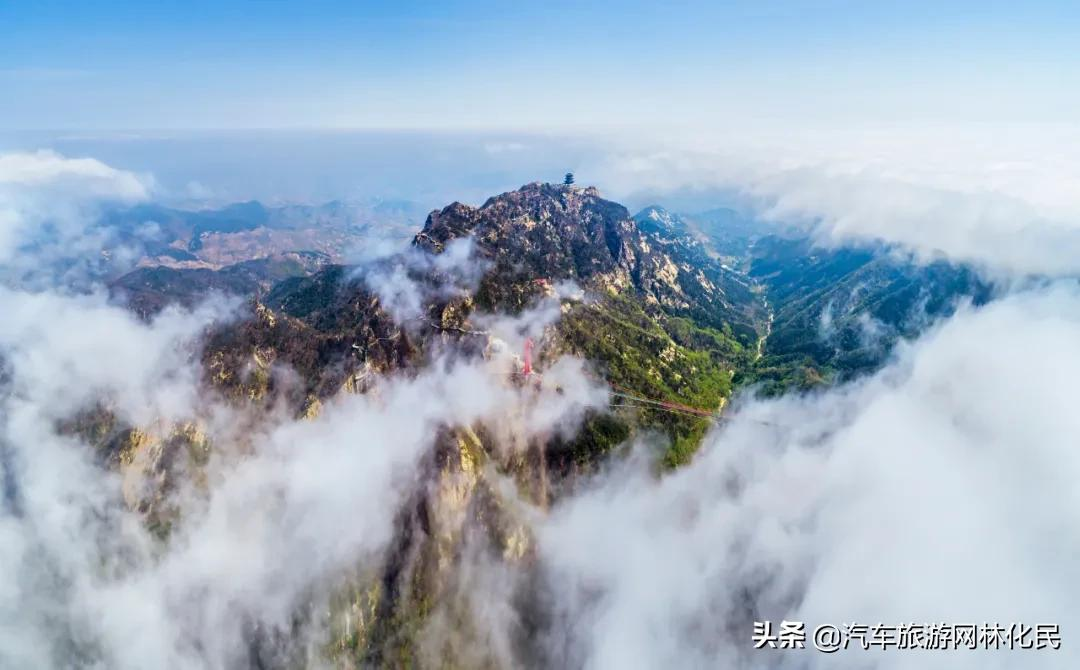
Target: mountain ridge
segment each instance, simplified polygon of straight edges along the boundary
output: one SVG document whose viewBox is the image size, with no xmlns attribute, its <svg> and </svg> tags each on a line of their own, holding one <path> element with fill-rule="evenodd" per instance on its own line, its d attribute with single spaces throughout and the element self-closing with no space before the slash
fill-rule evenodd
<svg viewBox="0 0 1080 670">
<path fill-rule="evenodd" d="M 844 356 L 863 356 L 859 345 L 841 352 L 815 348 L 825 305 L 837 305 L 837 328 L 861 314 L 892 318 L 876 306 L 925 280 L 940 288 L 941 309 L 968 286 L 947 281 L 962 270 L 911 268 L 872 250 L 817 250 L 802 241 L 755 231 L 742 248 L 747 272 L 729 268 L 712 244 L 732 244 L 746 230 L 719 230 L 652 207 L 632 216 L 623 205 L 603 199 L 596 189 L 535 183 L 491 197 L 478 207 L 454 203 L 431 213 L 405 250 L 372 258 L 359 268 L 328 262 L 267 285 L 247 267 L 212 271 L 163 268 L 144 271 L 121 282 L 127 290 L 145 288 L 151 308 L 159 298 L 191 303 L 226 279 L 238 281 L 249 299 L 237 316 L 207 332 L 200 355 L 207 393 L 231 403 L 255 427 L 284 415 L 303 420 L 316 417 L 343 394 L 368 394 L 381 376 L 415 378 L 448 356 L 477 361 L 510 347 L 490 330 L 491 319 L 557 308 L 557 319 L 516 334 L 515 347 L 529 335 L 535 344 L 532 376 L 525 374 L 523 350 L 514 366 L 491 383 L 531 393 L 563 353 L 587 362 L 590 381 L 610 387 L 615 403 L 585 412 L 575 434 L 543 434 L 509 445 L 502 425 L 440 425 L 419 464 L 410 496 L 395 510 L 390 549 L 333 581 L 324 609 L 298 608 L 294 626 L 317 621 L 327 631 L 326 652 L 341 667 L 395 667 L 468 658 L 481 628 L 471 612 L 468 575 L 462 572 L 461 556 L 479 546 L 496 566 L 512 565 L 528 576 L 513 605 L 528 638 L 543 634 L 553 614 L 528 586 L 536 568 L 535 541 L 528 515 L 548 510 L 637 437 L 658 446 L 653 454 L 662 469 L 686 464 L 739 386 L 778 392 L 844 381 L 844 373 L 872 369 L 884 353 L 852 366 Z M 175 480 L 187 473 L 202 474 L 214 448 L 196 422 L 178 426 L 130 427 L 103 406 L 74 419 L 69 427 L 95 445 L 102 461 L 128 475 L 134 471 L 152 484 L 129 493 L 128 503 L 162 542 L 168 542 L 179 519 Z M 253 631 L 245 641 L 255 659 L 289 640 L 285 630 Z M 524 645 L 513 658 L 543 665 L 542 652 Z M 452 635 L 429 627 L 431 622 L 449 615 L 455 623 Z M 851 315 L 842 297 L 870 296 L 851 303 Z"/>
</svg>

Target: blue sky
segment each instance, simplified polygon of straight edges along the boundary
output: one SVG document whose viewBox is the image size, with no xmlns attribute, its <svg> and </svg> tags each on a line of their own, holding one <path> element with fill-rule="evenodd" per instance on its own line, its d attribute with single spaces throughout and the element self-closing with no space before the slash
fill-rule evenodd
<svg viewBox="0 0 1080 670">
<path fill-rule="evenodd" d="M 1078 3 L 920 2 L 735 2 L 599 3 L 577 2 L 193 2 L 0 2 L 0 130 L 44 129 L 325 128 L 605 129 L 615 127 L 712 127 L 762 121 L 779 123 L 1071 121 L 1080 105 L 1080 9 Z"/>
</svg>

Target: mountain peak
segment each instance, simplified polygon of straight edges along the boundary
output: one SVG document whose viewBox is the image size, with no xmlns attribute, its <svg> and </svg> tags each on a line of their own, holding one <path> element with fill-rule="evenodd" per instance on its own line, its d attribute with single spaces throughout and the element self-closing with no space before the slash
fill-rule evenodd
<svg viewBox="0 0 1080 670">
<path fill-rule="evenodd" d="M 469 236 L 474 240 L 474 254 L 495 264 L 499 281 L 504 287 L 518 280 L 527 282 L 537 278 L 560 278 L 582 280 L 602 274 L 617 272 L 628 282 L 628 270 L 633 265 L 639 242 L 636 229 L 625 207 L 600 197 L 596 188 L 538 182 L 533 182 L 511 191 L 491 197 L 478 208 L 456 202 L 430 214 L 423 228 L 414 238 L 414 246 L 439 254 L 453 240 Z"/>
<path fill-rule="evenodd" d="M 621 205 L 601 198 L 596 188 L 531 181 L 514 191 L 510 191 L 491 197 L 478 208 L 456 202 L 429 215 L 422 230 L 414 238 L 414 245 L 438 253 L 453 239 L 471 235 L 483 246 L 490 246 L 500 240 L 517 244 L 548 246 L 552 243 L 583 238 L 598 242 L 608 241 L 612 253 L 617 242 L 612 236 L 614 229 L 629 221 L 629 212 Z"/>
<path fill-rule="evenodd" d="M 582 186 L 574 184 L 570 185 L 548 182 L 536 182 L 526 183 L 516 191 L 512 191 L 490 198 L 487 203 L 516 193 L 523 197 L 556 198 L 600 198 L 599 190 L 594 186 Z"/>
<path fill-rule="evenodd" d="M 637 213 L 633 218 L 644 233 L 657 234 L 667 237 L 674 235 L 682 235 L 687 236 L 691 234 L 682 217 L 669 211 L 660 205 L 650 205 Z"/>
<path fill-rule="evenodd" d="M 644 208 L 634 216 L 635 220 L 642 221 L 640 220 L 649 219 L 654 221 L 670 223 L 678 215 L 674 215 L 664 207 L 659 205 L 653 204 Z"/>
<path fill-rule="evenodd" d="M 414 237 L 414 246 L 438 254 L 453 240 L 471 236 L 474 256 L 492 265 L 481 286 L 482 303 L 486 308 L 515 309 L 524 306 L 536 279 L 571 280 L 610 292 L 632 291 L 648 304 L 660 306 L 675 313 L 692 314 L 702 322 L 718 328 L 727 322 L 748 341 L 754 341 L 755 301 L 745 286 L 728 275 L 707 256 L 679 219 L 660 208 L 651 208 L 652 216 L 633 218 L 623 205 L 601 198 L 596 188 L 536 182 L 490 198 L 479 208 L 456 203 L 430 214 L 422 231 Z"/>
</svg>

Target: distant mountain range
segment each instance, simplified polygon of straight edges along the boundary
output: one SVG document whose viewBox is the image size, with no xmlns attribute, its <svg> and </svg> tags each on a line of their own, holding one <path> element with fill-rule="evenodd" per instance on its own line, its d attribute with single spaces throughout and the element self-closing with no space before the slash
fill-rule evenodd
<svg viewBox="0 0 1080 670">
<path fill-rule="evenodd" d="M 273 208 L 252 200 L 218 209 L 182 210 L 151 204 L 108 212 L 99 225 L 110 233 L 110 249 L 105 250 L 121 259 L 104 269 L 112 292 L 126 301 L 140 314 L 150 315 L 172 300 L 188 305 L 213 290 L 238 295 L 261 295 L 283 278 L 310 274 L 327 263 L 341 263 L 366 253 L 373 244 L 399 246 L 406 243 L 423 214 L 405 201 L 354 203 L 335 201 L 320 205 L 290 205 Z"/>
<path fill-rule="evenodd" d="M 301 251 L 318 252 L 340 262 L 351 247 L 375 232 L 390 239 L 405 239 L 423 214 L 407 202 L 387 202 L 347 203 L 335 201 L 320 205 L 291 205 L 271 208 L 256 201 L 232 204 L 221 209 L 183 210 L 149 204 L 111 212 L 103 219 L 102 225 L 117 232 L 116 244 L 129 246 L 140 251 L 140 265 L 164 265 L 176 267 L 201 267 L 217 269 L 233 263 L 283 253 Z"/>
</svg>

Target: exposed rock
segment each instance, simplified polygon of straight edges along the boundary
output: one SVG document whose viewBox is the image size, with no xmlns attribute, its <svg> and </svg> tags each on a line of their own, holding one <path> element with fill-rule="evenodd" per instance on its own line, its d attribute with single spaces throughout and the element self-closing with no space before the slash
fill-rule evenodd
<svg viewBox="0 0 1080 670">
<path fill-rule="evenodd" d="M 446 270 L 433 263 L 413 263 L 405 256 L 383 259 L 381 267 L 397 268 L 422 298 L 419 314 L 400 321 L 364 279 L 343 266 L 327 265 L 310 275 L 287 278 L 249 302 L 242 317 L 209 333 L 202 356 L 207 384 L 240 406 L 253 409 L 287 406 L 299 417 L 315 417 L 325 399 L 340 392 L 366 393 L 373 379 L 388 372 L 408 374 L 423 366 L 433 352 L 451 349 L 459 356 L 489 356 L 499 345 L 474 323 L 477 312 L 517 312 L 546 297 L 558 297 L 560 282 L 573 281 L 586 290 L 586 302 L 561 301 L 562 321 L 538 339 L 536 365 L 542 368 L 546 359 L 568 351 L 592 360 L 599 378 L 648 397 L 671 399 L 706 408 L 720 408 L 731 390 L 731 371 L 758 340 L 758 299 L 703 253 L 697 242 L 672 229 L 640 227 L 622 205 L 601 198 L 596 189 L 531 183 L 474 208 L 457 202 L 431 214 L 413 241 L 413 253 L 444 254 L 453 241 L 471 236 L 474 256 L 468 263 L 483 270 L 477 286 L 447 292 Z M 335 590 L 327 620 L 337 660 L 345 667 L 424 665 L 506 666 L 510 660 L 493 656 L 481 623 L 474 621 L 471 598 L 475 576 L 462 571 L 461 565 L 530 565 L 535 547 L 521 505 L 541 513 L 559 493 L 641 425 L 667 432 L 673 440 L 668 465 L 683 463 L 697 446 L 708 422 L 643 406 L 590 416 L 579 437 L 524 440 L 503 426 L 497 434 L 484 426 L 447 426 L 435 440 L 412 498 L 398 513 L 395 542 L 382 565 L 362 565 Z M 146 471 L 157 472 L 166 460 L 166 441 L 139 437 L 118 452 L 144 454 Z"/>
</svg>

